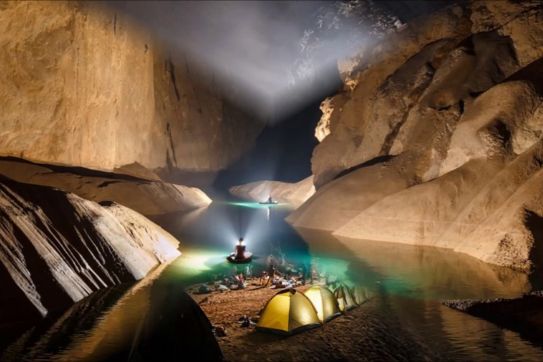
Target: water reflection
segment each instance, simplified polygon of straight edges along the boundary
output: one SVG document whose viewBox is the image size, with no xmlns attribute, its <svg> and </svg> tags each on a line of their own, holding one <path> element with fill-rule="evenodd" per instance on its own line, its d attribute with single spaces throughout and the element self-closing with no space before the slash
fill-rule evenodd
<svg viewBox="0 0 543 362">
<path fill-rule="evenodd" d="M 222 356 L 217 343 L 211 332 L 211 325 L 201 310 L 183 290 L 177 280 L 174 265 L 158 267 L 146 278 L 132 286 L 120 286 L 103 290 L 76 304 L 53 323 L 44 322 L 31 329 L 9 346 L 0 356 L 0 360 L 5 361 L 31 360 L 36 361 L 93 361 L 118 360 L 131 361 L 176 360 L 181 356 L 191 356 L 198 355 L 203 360 L 218 360 Z"/>
<path fill-rule="evenodd" d="M 214 341 L 207 338 L 205 323 L 183 292 L 184 287 L 197 283 L 215 281 L 241 272 L 257 275 L 266 267 L 266 261 L 271 254 L 281 266 L 307 274 L 307 280 L 344 283 L 368 289 L 374 297 L 359 308 L 360 321 L 350 337 L 352 342 L 344 358 L 384 360 L 543 360 L 543 353 L 515 333 L 501 329 L 487 322 L 444 307 L 439 303 L 442 299 L 516 296 L 531 289 L 530 282 L 525 274 L 483 263 L 471 257 L 441 249 L 336 238 L 329 234 L 305 230 L 294 231 L 282 220 L 289 210 L 282 207 L 250 207 L 217 203 L 208 208 L 186 215 L 174 214 L 155 220 L 181 240 L 183 255 L 169 265 L 158 269 L 139 283 L 104 290 L 84 300 L 56 319 L 38 324 L 16 339 L 0 357 L 4 360 L 83 361 L 111 359 L 146 359 L 146 355 L 156 353 L 156 348 L 170 356 L 180 354 L 181 341 L 197 336 L 195 345 L 208 345 L 213 353 Z M 248 248 L 256 254 L 255 260 L 249 265 L 231 265 L 225 260 L 240 233 L 246 237 Z M 289 354 L 303 360 L 303 352 L 291 345 Z M 179 321 L 180 310 L 187 310 L 188 321 Z M 183 323 L 201 327 L 179 328 Z M 261 339 L 255 338 L 246 343 L 260 343 Z M 350 323 L 348 317 L 335 323 Z M 281 353 L 270 355 L 280 360 Z M 186 335 L 187 330 L 201 332 Z"/>
<path fill-rule="evenodd" d="M 412 246 L 408 245 L 342 238 L 336 238 L 330 234 L 302 229 L 297 231 L 308 243 L 312 254 L 332 256 L 349 261 L 349 277 L 359 282 L 370 284 L 382 283 L 387 291 L 402 294 L 421 299 L 447 299 L 509 297 L 516 297 L 532 289 L 527 274 L 485 263 L 469 256 L 439 248 Z"/>
</svg>

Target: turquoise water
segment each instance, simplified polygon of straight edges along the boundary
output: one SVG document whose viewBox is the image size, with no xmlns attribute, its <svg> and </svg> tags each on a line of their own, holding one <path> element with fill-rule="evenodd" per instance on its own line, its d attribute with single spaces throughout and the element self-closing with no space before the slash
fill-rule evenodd
<svg viewBox="0 0 543 362">
<path fill-rule="evenodd" d="M 208 281 L 242 271 L 257 274 L 265 269 L 269 258 L 273 257 L 274 263 L 306 274 L 309 279 L 312 270 L 325 279 L 339 281 L 410 298 L 435 300 L 469 298 L 515 297 L 532 289 L 532 283 L 526 274 L 487 264 L 469 256 L 441 249 L 380 242 L 343 239 L 338 239 L 329 234 L 310 230 L 294 230 L 283 219 L 291 211 L 286 205 L 274 205 L 270 207 L 257 203 L 243 202 L 215 203 L 187 226 L 175 215 L 158 221 L 182 240 L 183 255 L 175 264 L 179 272 L 179 278 L 188 283 Z M 238 237 L 244 237 L 247 248 L 255 254 L 254 262 L 238 266 L 226 262 L 225 256 L 232 252 Z"/>
<path fill-rule="evenodd" d="M 440 304 L 443 299 L 510 297 L 518 296 L 532 288 L 532 281 L 524 274 L 486 264 L 468 256 L 444 250 L 368 241 L 338 239 L 329 234 L 306 230 L 294 230 L 282 220 L 290 210 L 284 205 L 268 206 L 245 202 L 225 203 L 216 202 L 206 209 L 183 215 L 169 215 L 156 221 L 180 239 L 183 255 L 169 265 L 159 269 L 140 282 L 121 286 L 98 293 L 56 317 L 30 329 L 24 334 L 14 339 L 4 356 L 6 360 L 20 360 L 65 361 L 106 359 L 116 351 L 130 345 L 142 319 L 153 305 L 157 293 L 168 293 L 169 288 L 184 288 L 190 285 L 220 280 L 240 272 L 259 275 L 271 257 L 281 270 L 305 274 L 308 281 L 313 278 L 363 287 L 373 295 L 372 300 L 363 305 L 367 326 L 356 334 L 352 342 L 360 346 L 360 355 L 348 357 L 353 360 L 530 360 L 543 361 L 543 351 L 513 332 L 501 329 L 490 323 L 450 309 Z M 232 250 L 239 237 L 245 237 L 247 248 L 256 255 L 250 264 L 232 265 L 224 259 Z"/>
</svg>

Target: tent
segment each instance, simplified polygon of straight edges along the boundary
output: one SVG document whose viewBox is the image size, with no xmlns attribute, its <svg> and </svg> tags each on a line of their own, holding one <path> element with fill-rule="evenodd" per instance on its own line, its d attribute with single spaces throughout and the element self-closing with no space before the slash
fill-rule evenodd
<svg viewBox="0 0 543 362">
<path fill-rule="evenodd" d="M 371 294 L 367 289 L 359 286 L 354 286 L 351 291 L 355 302 L 355 303 L 359 305 L 364 303 L 365 302 L 370 298 Z"/>
<path fill-rule="evenodd" d="M 306 290 L 304 294 L 312 303 L 317 312 L 318 317 L 321 322 L 325 322 L 339 315 L 340 312 L 337 300 L 333 293 L 325 286 L 315 285 Z"/>
<path fill-rule="evenodd" d="M 315 327 L 320 326 L 320 322 L 317 313 L 310 300 L 303 294 L 293 289 L 289 289 L 278 293 L 268 301 L 262 312 L 259 320 L 257 324 L 257 329 L 282 334 L 291 334 Z"/>
<path fill-rule="evenodd" d="M 347 310 L 349 310 L 357 306 L 357 305 L 353 297 L 349 288 L 345 285 L 342 284 L 336 288 L 334 292 L 334 294 L 338 302 L 339 308 L 341 312 L 343 312 Z"/>
</svg>

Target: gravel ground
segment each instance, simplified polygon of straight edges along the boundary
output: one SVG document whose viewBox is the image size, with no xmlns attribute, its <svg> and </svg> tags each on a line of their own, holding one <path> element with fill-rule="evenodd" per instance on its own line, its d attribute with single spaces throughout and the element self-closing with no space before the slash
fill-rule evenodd
<svg viewBox="0 0 543 362">
<path fill-rule="evenodd" d="M 267 301 L 275 294 L 277 290 L 250 285 L 247 289 L 222 293 L 218 292 L 202 295 L 197 294 L 191 295 L 199 304 L 214 326 L 220 326 L 226 329 L 226 336 L 217 338 L 227 361 L 271 361 L 362 360 L 366 359 L 362 353 L 363 344 L 352 342 L 364 340 L 363 332 L 367 329 L 360 324 L 368 324 L 367 318 L 363 318 L 365 308 L 371 301 L 340 316 L 320 327 L 291 336 L 286 337 L 256 331 L 254 327 L 242 328 L 238 322 L 239 317 L 245 315 L 256 318 Z M 295 288 L 300 291 L 306 290 L 307 286 Z"/>
</svg>

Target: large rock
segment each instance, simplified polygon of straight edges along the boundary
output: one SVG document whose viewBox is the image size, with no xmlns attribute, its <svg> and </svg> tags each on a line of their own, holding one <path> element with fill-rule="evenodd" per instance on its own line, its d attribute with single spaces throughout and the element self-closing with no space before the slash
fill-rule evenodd
<svg viewBox="0 0 543 362">
<path fill-rule="evenodd" d="M 446 156 L 448 139 L 462 114 L 477 96 L 542 56 L 538 40 L 521 34 L 537 34 L 543 29 L 540 4 L 527 2 L 521 4 L 504 2 L 497 10 L 487 2 L 475 2 L 464 7 L 454 6 L 411 23 L 406 28 L 387 37 L 380 45 L 365 51 L 356 58 L 340 63 L 340 69 L 345 85 L 343 91 L 323 104 L 325 111 L 317 132 L 322 141 L 315 150 L 311 162 L 317 188 L 330 181 L 342 171 L 380 156 L 411 152 L 418 160 L 419 175 L 423 181 L 437 176 L 440 170 L 437 164 Z M 495 12 L 507 12 L 507 16 L 490 18 L 488 6 Z M 486 22 L 485 33 L 478 29 Z"/>
<path fill-rule="evenodd" d="M 271 195 L 272 199 L 281 203 L 286 203 L 296 208 L 302 204 L 314 194 L 315 190 L 313 183 L 313 177 L 311 176 L 296 183 L 291 183 L 276 181 L 258 181 L 233 187 L 229 190 L 232 195 L 245 199 L 258 202 L 266 202 Z"/>
<path fill-rule="evenodd" d="M 543 26 L 543 8 L 540 2 L 475 2 L 455 6 L 409 24 L 407 28 L 390 36 L 383 44 L 340 67 L 345 84 L 344 91 L 323 103 L 324 114 L 318 129 L 321 142 L 314 151 L 312 164 L 317 192 L 287 219 L 296 226 L 330 231 L 340 237 L 443 247 L 468 254 L 490 263 L 526 270 L 543 265 L 541 228 L 543 213 L 541 180 L 543 121 L 543 55 L 541 46 Z"/>
<path fill-rule="evenodd" d="M 533 225 L 527 225 L 526 221 L 531 213 L 535 219 L 543 213 L 543 206 L 538 195 L 542 195 L 541 179 L 542 175 L 539 159 L 543 156 L 540 144 L 508 164 L 500 161 L 475 160 L 435 180 L 415 186 L 382 199 L 364 210 L 333 232 L 339 236 L 422 245 L 445 247 L 474 256 L 484 261 L 528 271 L 532 267 L 534 262 L 542 263 L 531 254 L 541 240 L 534 240 L 532 228 L 541 227 L 539 220 Z"/>
<path fill-rule="evenodd" d="M 109 171 L 136 162 L 150 169 L 214 171 L 224 168 L 241 155 L 251 145 L 262 126 L 250 119 L 223 99 L 212 74 L 195 68 L 187 58 L 168 54 L 143 30 L 130 23 L 124 16 L 85 2 L 40 2 L 3 2 L 0 6 L 0 135 L 0 155 L 13 156 L 39 162 L 84 167 Z"/>
<path fill-rule="evenodd" d="M 366 208 L 389 194 L 405 189 L 409 184 L 407 176 L 395 168 L 393 164 L 386 163 L 367 167 L 354 171 L 339 179 L 331 182 L 320 189 L 293 213 L 287 217 L 287 221 L 298 227 L 330 231 L 334 231 L 357 215 Z"/>
<path fill-rule="evenodd" d="M 134 211 L 120 205 L 111 203 L 105 206 L 47 187 L 24 184 L 2 178 L 0 185 L 0 278 L 3 288 L 0 299 L 0 308 L 11 313 L 2 313 L 2 321 L 23 319 L 46 314 L 50 311 L 62 309 L 97 290 L 124 282 L 142 278 L 157 265 L 167 262 L 180 255 L 177 240 L 161 228 Z"/>
<path fill-rule="evenodd" d="M 198 188 L 172 184 L 161 181 L 159 177 L 141 166 L 133 165 L 116 170 L 118 172 L 130 173 L 139 177 L 118 173 L 102 172 L 82 168 L 57 166 L 31 163 L 23 160 L 0 158 L 0 174 L 20 182 L 54 187 L 67 192 L 71 192 L 83 198 L 97 202 L 108 201 L 113 201 L 123 205 L 147 216 L 153 216 L 170 213 L 188 211 L 207 206 L 211 203 L 211 199 L 202 191 Z"/>
</svg>

